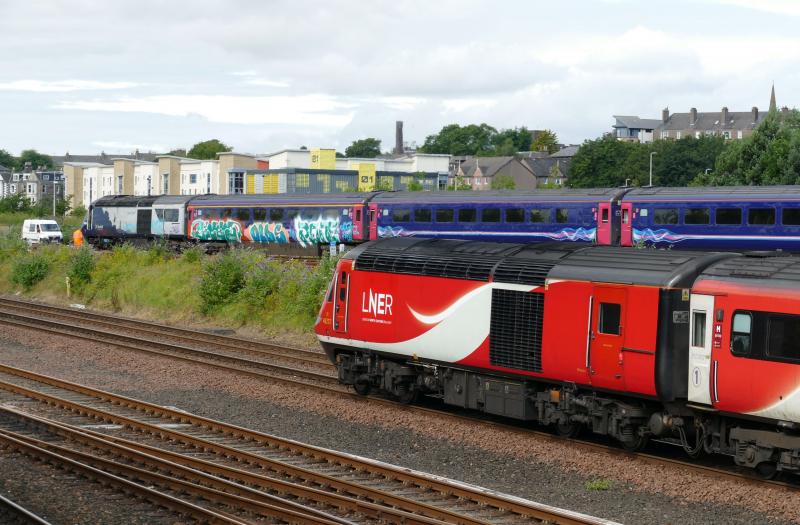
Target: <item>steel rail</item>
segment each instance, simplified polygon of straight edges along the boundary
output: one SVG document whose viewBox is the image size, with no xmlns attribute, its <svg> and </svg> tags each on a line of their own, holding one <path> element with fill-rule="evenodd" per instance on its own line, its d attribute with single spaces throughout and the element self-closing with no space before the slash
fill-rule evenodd
<svg viewBox="0 0 800 525">
<path fill-rule="evenodd" d="M 39 516 L 28 510 L 11 500 L 1 495 L 0 496 L 0 507 L 4 507 L 10 510 L 13 514 L 17 515 L 19 520 L 32 525 L 51 525 L 51 524 Z"/>
<path fill-rule="evenodd" d="M 248 442 L 255 442 L 274 449 L 280 449 L 378 475 L 428 490 L 510 512 L 521 517 L 530 518 L 566 525 L 607 524 L 608 521 L 525 501 L 491 492 L 477 491 L 469 486 L 450 482 L 437 477 L 421 475 L 404 469 L 269 435 L 195 415 L 166 408 L 19 369 L 0 365 L 0 371 L 23 378 L 99 399 L 112 405 L 133 409 L 144 413 L 199 427 Z M 421 512 L 420 503 L 401 496 L 396 496 L 360 485 L 215 442 L 204 440 L 176 430 L 147 424 L 128 417 L 112 413 L 5 381 L 0 381 L 0 388 L 101 420 L 148 432 L 166 439 L 195 446 L 203 450 L 230 457 L 302 479 L 311 481 L 360 497 L 371 497 L 381 502 L 412 512 Z M 454 519 L 452 511 L 431 505 L 423 512 L 430 517 L 456 523 L 470 523 L 468 516 L 460 515 Z M 472 520 L 478 523 L 486 523 L 481 520 Z"/>
</svg>

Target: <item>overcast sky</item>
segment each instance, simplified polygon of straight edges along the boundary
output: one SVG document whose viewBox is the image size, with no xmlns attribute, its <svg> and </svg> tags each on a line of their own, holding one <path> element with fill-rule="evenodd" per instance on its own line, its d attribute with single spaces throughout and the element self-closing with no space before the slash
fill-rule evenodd
<svg viewBox="0 0 800 525">
<path fill-rule="evenodd" d="M 384 150 L 394 146 L 394 121 L 405 121 L 405 139 L 419 143 L 446 124 L 487 123 L 498 128 L 522 126 L 554 129 L 563 143 L 578 143 L 610 130 L 614 114 L 659 118 L 663 107 L 676 111 L 718 111 L 725 104 L 733 112 L 768 107 L 770 85 L 775 82 L 779 105 L 797 106 L 800 81 L 800 0 L 577 0 L 543 1 L 395 0 L 391 1 L 213 0 L 114 0 L 28 1 L 0 0 L 0 147 L 16 154 L 28 147 L 53 154 L 127 153 L 134 149 L 160 151 L 189 146 L 202 139 L 218 138 L 244 152 L 265 153 L 288 147 L 334 147 L 342 151 L 352 140 L 372 136 L 382 139 Z"/>
</svg>

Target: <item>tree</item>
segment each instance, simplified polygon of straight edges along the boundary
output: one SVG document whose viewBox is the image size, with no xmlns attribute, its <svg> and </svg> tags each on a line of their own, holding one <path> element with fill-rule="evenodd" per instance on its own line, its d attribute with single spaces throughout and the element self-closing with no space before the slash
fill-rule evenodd
<svg viewBox="0 0 800 525">
<path fill-rule="evenodd" d="M 532 142 L 530 148 L 531 151 L 542 151 L 551 154 L 558 150 L 558 139 L 556 134 L 552 130 L 546 129 L 539 132 Z"/>
<path fill-rule="evenodd" d="M 424 153 L 430 153 L 447 154 L 460 156 L 485 154 L 494 150 L 495 146 L 492 141 L 497 133 L 496 129 L 484 123 L 479 125 L 471 124 L 463 127 L 457 124 L 451 124 L 443 127 L 439 133 L 427 137 L 420 151 Z"/>
<path fill-rule="evenodd" d="M 0 149 L 0 166 L 3 166 L 7 168 L 12 169 L 17 165 L 17 159 L 12 155 L 4 149 Z"/>
<path fill-rule="evenodd" d="M 345 156 L 353 158 L 374 158 L 381 154 L 381 140 L 374 138 L 367 138 L 353 141 L 351 145 L 345 149 Z"/>
<path fill-rule="evenodd" d="M 40 167 L 44 167 L 46 169 L 53 169 L 53 163 L 52 158 L 47 155 L 40 153 L 33 149 L 29 149 L 22 151 L 16 165 L 18 169 L 23 169 L 28 162 L 30 162 L 32 169 L 36 170 Z"/>
<path fill-rule="evenodd" d="M 493 177 L 491 184 L 491 189 L 496 190 L 514 190 L 516 186 L 514 179 L 508 175 L 501 175 Z"/>
<path fill-rule="evenodd" d="M 217 139 L 212 139 L 206 141 L 200 142 L 196 144 L 189 150 L 187 155 L 189 158 L 202 159 L 216 159 L 218 153 L 232 151 L 232 147 L 228 146 Z"/>
<path fill-rule="evenodd" d="M 407 185 L 407 191 L 423 191 L 424 187 L 423 186 L 420 182 L 416 180 L 411 180 Z"/>
<path fill-rule="evenodd" d="M 515 155 L 517 152 L 530 151 L 532 143 L 532 132 L 525 127 L 506 129 L 500 131 L 492 138 L 492 142 L 495 147 L 496 155 Z"/>
<path fill-rule="evenodd" d="M 168 155 L 176 156 L 181 157 L 185 157 L 187 156 L 187 152 L 185 148 L 178 148 L 168 151 Z"/>
</svg>

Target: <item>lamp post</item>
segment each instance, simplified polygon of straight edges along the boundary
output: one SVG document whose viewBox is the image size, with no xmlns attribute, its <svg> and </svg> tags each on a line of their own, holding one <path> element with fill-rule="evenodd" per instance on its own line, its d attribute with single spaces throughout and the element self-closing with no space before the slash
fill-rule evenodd
<svg viewBox="0 0 800 525">
<path fill-rule="evenodd" d="M 658 153 L 654 151 L 650 153 L 649 158 L 649 187 L 653 187 L 653 156 L 657 154 Z"/>
</svg>

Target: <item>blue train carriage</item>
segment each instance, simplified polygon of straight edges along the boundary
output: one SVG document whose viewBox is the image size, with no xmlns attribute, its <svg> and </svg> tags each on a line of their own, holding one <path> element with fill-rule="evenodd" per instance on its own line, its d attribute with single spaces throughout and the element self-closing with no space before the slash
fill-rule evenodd
<svg viewBox="0 0 800 525">
<path fill-rule="evenodd" d="M 620 223 L 615 218 L 620 216 L 620 199 L 625 194 L 625 189 L 555 189 L 553 190 L 454 192 L 387 192 L 376 195 L 369 205 L 371 215 L 377 216 L 377 223 L 374 228 L 379 238 L 412 236 L 417 237 L 444 237 L 448 238 L 522 243 L 559 241 L 564 242 L 584 242 L 608 245 L 617 243 L 620 235 Z"/>
<path fill-rule="evenodd" d="M 632 218 L 632 227 L 629 232 L 623 232 L 620 244 L 626 246 L 641 244 L 663 247 L 671 246 L 690 249 L 772 250 L 800 251 L 800 186 L 741 186 L 734 187 L 672 188 L 642 188 L 632 190 L 625 195 L 621 204 L 623 212 L 627 209 Z"/>
<path fill-rule="evenodd" d="M 99 198 L 90 204 L 84 234 L 86 241 L 100 248 L 124 242 L 147 239 L 151 236 L 151 228 L 150 217 L 153 204 L 158 197 L 145 197 L 121 195 L 113 195 Z"/>
<path fill-rule="evenodd" d="M 194 197 L 187 207 L 187 232 L 189 239 L 199 242 L 214 242 L 232 244 L 247 244 L 268 246 L 272 249 L 279 248 L 290 249 L 299 248 L 311 252 L 317 252 L 320 246 L 333 244 L 348 245 L 367 240 L 368 230 L 365 205 L 374 193 L 343 193 L 310 195 L 292 194 L 254 195 L 207 195 Z"/>
</svg>

